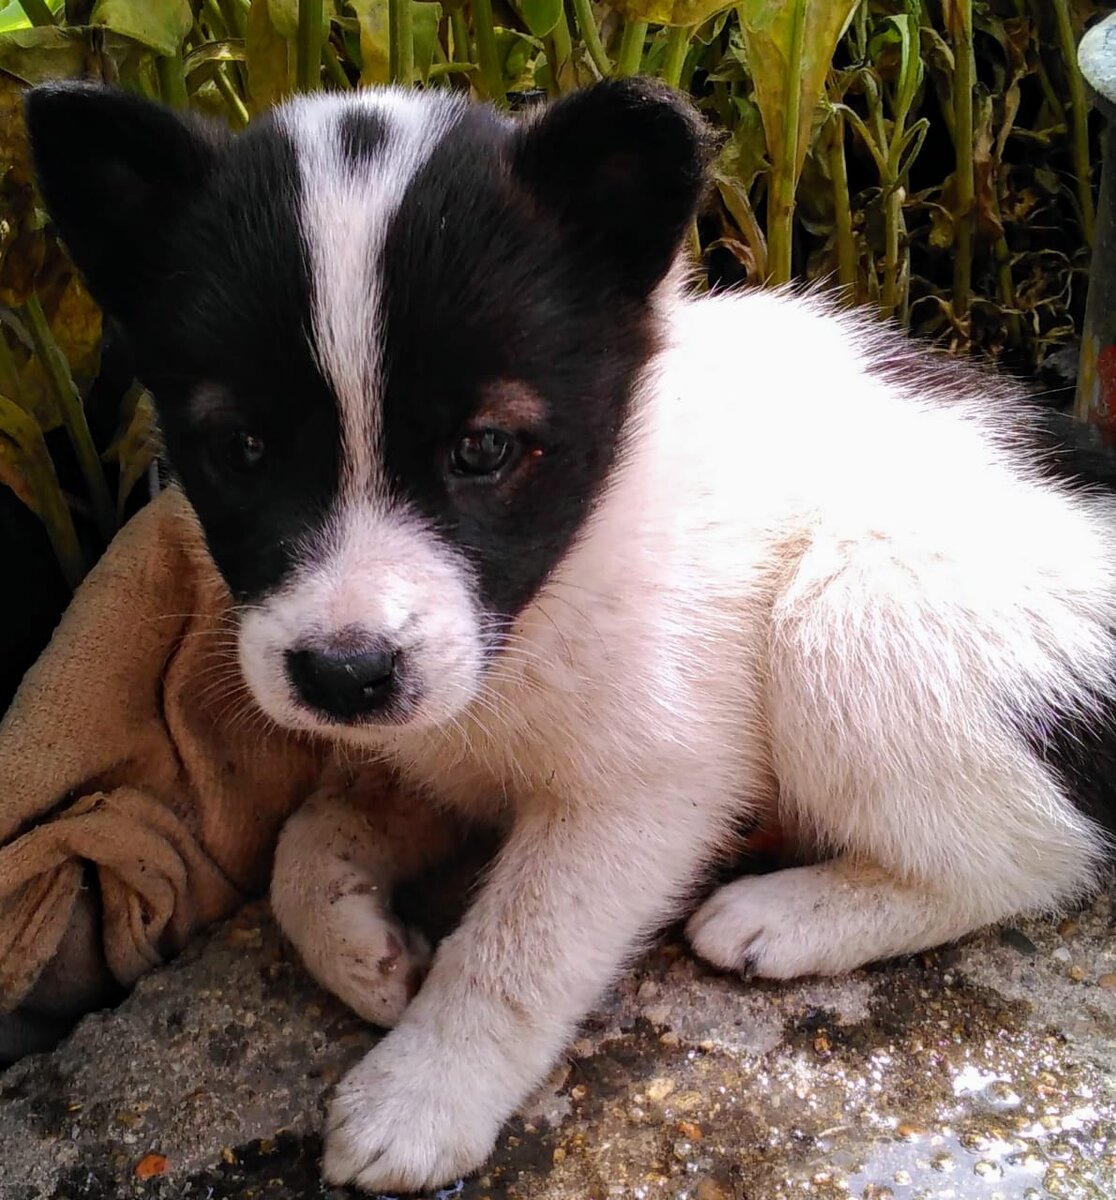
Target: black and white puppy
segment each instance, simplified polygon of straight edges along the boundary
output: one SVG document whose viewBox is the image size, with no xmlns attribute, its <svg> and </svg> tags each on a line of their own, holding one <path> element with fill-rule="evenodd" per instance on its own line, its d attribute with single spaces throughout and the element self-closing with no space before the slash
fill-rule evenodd
<svg viewBox="0 0 1116 1200">
<path fill-rule="evenodd" d="M 128 332 L 144 381 L 154 390 L 169 455 L 240 609 L 240 664 L 257 702 L 275 721 L 384 755 L 407 784 L 472 817 L 508 820 L 508 839 L 461 927 L 440 946 L 426 982 L 396 1027 L 340 1085 L 327 1130 L 325 1174 L 378 1191 L 436 1185 L 475 1169 L 639 940 L 677 910 L 729 828 L 747 814 L 774 813 L 816 844 L 822 863 L 735 882 L 704 903 L 688 926 L 695 949 L 714 963 L 771 978 L 833 972 L 940 943 L 1016 913 L 1051 909 L 1093 886 L 1108 845 L 1100 821 L 1112 791 L 1116 594 L 1116 508 L 1106 489 L 1085 487 L 1013 387 L 938 358 L 816 299 L 761 292 L 690 299 L 675 264 L 702 187 L 706 135 L 686 104 L 649 82 L 612 82 L 579 92 L 522 124 L 440 92 L 298 98 L 229 140 L 138 99 L 75 85 L 33 91 L 27 111 L 39 177 L 51 214 L 98 297 Z M 290 918 L 309 958 L 343 960 L 344 938 Z"/>
</svg>

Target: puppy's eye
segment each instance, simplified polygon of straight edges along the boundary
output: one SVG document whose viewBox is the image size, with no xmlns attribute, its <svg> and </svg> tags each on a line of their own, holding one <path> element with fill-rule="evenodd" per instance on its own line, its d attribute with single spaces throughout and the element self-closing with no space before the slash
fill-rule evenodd
<svg viewBox="0 0 1116 1200">
<path fill-rule="evenodd" d="M 264 443 L 261 437 L 247 431 L 240 430 L 233 434 L 229 439 L 226 449 L 229 465 L 235 470 L 242 473 L 249 473 L 257 467 L 264 455 Z"/>
<path fill-rule="evenodd" d="M 498 429 L 483 429 L 466 434 L 455 446 L 450 456 L 450 466 L 453 473 L 460 476 L 476 478 L 494 475 L 509 464 L 515 455 L 517 444 L 513 435 Z"/>
</svg>

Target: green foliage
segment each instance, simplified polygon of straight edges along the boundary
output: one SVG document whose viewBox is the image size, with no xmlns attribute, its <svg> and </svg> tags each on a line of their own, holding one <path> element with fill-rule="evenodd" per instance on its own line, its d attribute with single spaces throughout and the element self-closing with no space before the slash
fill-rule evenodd
<svg viewBox="0 0 1116 1200">
<path fill-rule="evenodd" d="M 692 240 L 694 252 L 719 281 L 781 282 L 796 276 L 841 283 L 850 301 L 873 304 L 915 331 L 1031 369 L 1074 338 L 1093 223 L 1094 156 L 1085 94 L 1073 59 L 1076 38 L 1110 7 L 1088 0 L 714 0 L 70 0 L 0 0 L 0 479 L 41 517 L 68 580 L 75 584 L 124 514 L 128 494 L 145 475 L 158 449 L 150 398 L 134 384 L 121 399 L 115 433 L 98 454 L 79 399 L 99 372 L 100 316 L 49 230 L 35 198 L 20 115 L 21 88 L 54 77 L 92 77 L 223 120 L 236 129 L 295 90 L 340 90 L 389 84 L 455 88 L 506 106 L 537 90 L 554 96 L 608 75 L 653 74 L 688 92 L 725 135 L 712 171 L 714 188 Z M 63 439 L 74 483 L 64 492 L 47 446 Z"/>
</svg>

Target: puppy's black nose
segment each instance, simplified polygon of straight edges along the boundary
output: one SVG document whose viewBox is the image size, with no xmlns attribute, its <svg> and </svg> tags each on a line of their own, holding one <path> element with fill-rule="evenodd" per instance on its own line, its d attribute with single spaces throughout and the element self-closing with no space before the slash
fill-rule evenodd
<svg viewBox="0 0 1116 1200">
<path fill-rule="evenodd" d="M 287 674 L 294 688 L 307 706 L 335 719 L 349 721 L 368 715 L 382 708 L 393 696 L 397 679 L 397 652 L 388 647 L 375 647 L 356 651 L 307 648 L 287 651 L 285 656 Z"/>
</svg>

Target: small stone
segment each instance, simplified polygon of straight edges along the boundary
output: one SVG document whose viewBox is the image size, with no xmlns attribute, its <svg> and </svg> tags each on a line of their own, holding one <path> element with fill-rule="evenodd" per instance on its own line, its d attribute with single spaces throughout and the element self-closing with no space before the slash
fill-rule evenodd
<svg viewBox="0 0 1116 1200">
<path fill-rule="evenodd" d="M 570 1089 L 570 1096 L 574 1101 L 579 1102 L 584 1100 L 588 1094 L 588 1088 L 583 1084 L 577 1084 Z"/>
<path fill-rule="evenodd" d="M 235 1153 L 231 1147 L 225 1146 L 221 1152 L 221 1157 L 224 1162 L 229 1165 L 235 1165 L 237 1161 L 237 1158 Z"/>
<path fill-rule="evenodd" d="M 1068 963 L 1072 957 L 1070 950 L 1063 946 L 1055 949 L 1052 953 L 1051 957 L 1056 961 L 1060 963 Z"/>
<path fill-rule="evenodd" d="M 692 1141 L 697 1141 L 702 1139 L 703 1133 L 701 1126 L 693 1122 L 692 1121 L 679 1121 L 676 1127 L 681 1134 Z"/>
<path fill-rule="evenodd" d="M 955 1164 L 951 1155 L 945 1152 L 941 1152 L 933 1156 L 929 1162 L 933 1170 L 944 1173 L 952 1172 L 955 1168 Z"/>
<path fill-rule="evenodd" d="M 995 1162 L 988 1160 L 979 1160 L 973 1167 L 974 1173 L 980 1177 L 989 1179 L 1002 1177 L 1002 1168 Z"/>
<path fill-rule="evenodd" d="M 828 1055 L 832 1050 L 832 1046 L 826 1030 L 820 1030 L 816 1035 L 813 1043 L 815 1052 L 822 1055 Z"/>
<path fill-rule="evenodd" d="M 1076 964 L 1069 968 L 1067 974 L 1070 979 L 1075 982 L 1082 982 L 1086 977 L 1086 972 L 1084 968 Z"/>
<path fill-rule="evenodd" d="M 660 1103 L 668 1097 L 676 1088 L 676 1083 L 669 1078 L 661 1077 L 652 1080 L 647 1088 L 646 1094 L 648 1099 L 653 1103 Z"/>
<path fill-rule="evenodd" d="M 1058 927 L 1058 932 L 1063 938 L 1067 940 L 1073 937 L 1079 931 L 1079 924 L 1074 920 L 1068 918 L 1061 921 Z"/>
<path fill-rule="evenodd" d="M 555 1147 L 552 1153 L 552 1162 L 556 1165 L 564 1162 L 567 1156 L 567 1150 L 560 1146 L 559 1147 Z"/>
<path fill-rule="evenodd" d="M 891 1188 L 884 1185 L 869 1184 L 864 1189 L 861 1195 L 862 1200 L 894 1200 L 895 1194 Z"/>
<path fill-rule="evenodd" d="M 659 1040 L 660 1044 L 666 1047 L 677 1047 L 681 1040 L 679 1035 L 673 1031 L 667 1031 L 660 1036 Z M 1112 975 L 1113 980 L 1116 981 L 1116 975 Z"/>
<path fill-rule="evenodd" d="M 645 980 L 639 987 L 637 991 L 637 999 L 644 1002 L 655 998 L 659 992 L 659 986 L 654 980 Z"/>
<path fill-rule="evenodd" d="M 731 1200 L 730 1193 L 718 1182 L 711 1178 L 704 1178 L 698 1184 L 695 1194 L 695 1200 Z"/>
<path fill-rule="evenodd" d="M 149 1153 L 139 1160 L 133 1170 L 134 1176 L 140 1180 L 146 1180 L 165 1174 L 169 1165 L 169 1161 L 166 1156 L 156 1153 Z"/>
<path fill-rule="evenodd" d="M 905 1140 L 914 1140 L 925 1136 L 927 1132 L 926 1128 L 911 1122 L 901 1122 L 896 1128 L 896 1134 Z"/>
<path fill-rule="evenodd" d="M 672 1110 L 677 1114 L 681 1115 L 693 1112 L 703 1105 L 703 1097 L 701 1093 L 693 1090 L 687 1090 L 673 1095 L 671 1103 Z"/>
<path fill-rule="evenodd" d="M 228 930 L 227 939 L 229 944 L 236 947 L 253 948 L 260 948 L 262 944 L 262 930 L 257 927 L 240 927 L 234 926 Z"/>
<path fill-rule="evenodd" d="M 1097 986 L 1106 990 L 1116 990 L 1116 972 L 1108 972 L 1101 975 L 1097 980 Z"/>
</svg>

